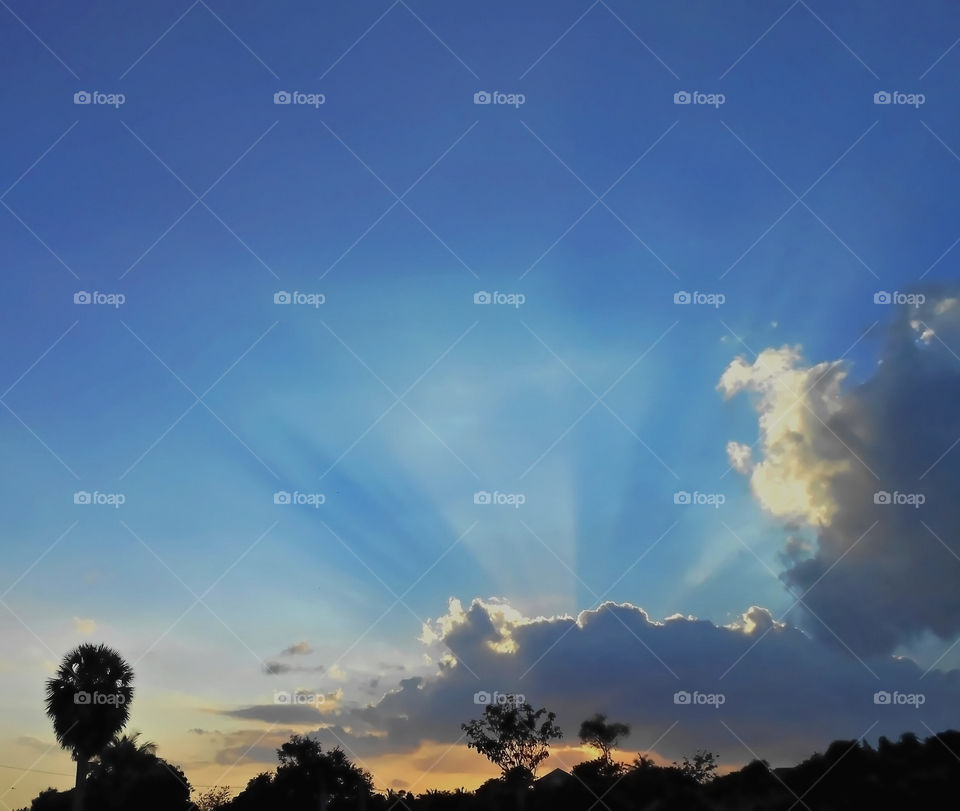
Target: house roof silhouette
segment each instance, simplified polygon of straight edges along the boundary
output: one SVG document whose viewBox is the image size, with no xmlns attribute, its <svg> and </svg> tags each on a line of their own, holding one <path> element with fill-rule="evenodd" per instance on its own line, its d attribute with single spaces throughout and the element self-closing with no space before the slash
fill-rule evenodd
<svg viewBox="0 0 960 811">
<path fill-rule="evenodd" d="M 567 785 L 573 778 L 571 774 L 560 768 L 556 768 L 535 781 L 536 786 L 544 788 L 561 788 Z"/>
</svg>

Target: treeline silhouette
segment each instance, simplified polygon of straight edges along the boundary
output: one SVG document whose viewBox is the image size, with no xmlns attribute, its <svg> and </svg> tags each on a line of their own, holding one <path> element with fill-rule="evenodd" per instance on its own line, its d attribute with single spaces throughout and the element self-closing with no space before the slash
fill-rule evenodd
<svg viewBox="0 0 960 811">
<path fill-rule="evenodd" d="M 856 808 L 876 810 L 943 807 L 952 803 L 960 783 L 960 732 L 950 730 L 921 740 L 907 732 L 895 743 L 881 736 L 877 748 L 862 740 L 838 741 L 794 767 L 774 768 L 757 759 L 737 771 L 718 777 L 716 755 L 703 749 L 670 765 L 659 765 L 641 753 L 628 765 L 614 760 L 613 752 L 630 733 L 630 727 L 598 714 L 580 724 L 578 739 L 596 750 L 597 757 L 575 765 L 569 773 L 559 769 L 536 779 L 536 769 L 549 755 L 550 742 L 563 738 L 555 714 L 514 697 L 485 706 L 482 716 L 461 725 L 469 746 L 501 769 L 501 774 L 473 791 L 376 792 L 371 774 L 353 762 L 339 747 L 324 751 L 319 741 L 295 734 L 277 750 L 278 767 L 253 778 L 235 798 L 227 786 L 210 789 L 191 801 L 191 787 L 182 770 L 157 756 L 155 744 L 140 741 L 138 733 L 122 735 L 133 696 L 133 671 L 117 652 L 104 646 L 82 645 L 67 654 L 55 676 L 48 681 L 46 707 L 59 743 L 71 752 L 77 764 L 76 783 L 70 791 L 43 790 L 24 811 L 403 811 L 702 811 L 828 811 Z"/>
</svg>

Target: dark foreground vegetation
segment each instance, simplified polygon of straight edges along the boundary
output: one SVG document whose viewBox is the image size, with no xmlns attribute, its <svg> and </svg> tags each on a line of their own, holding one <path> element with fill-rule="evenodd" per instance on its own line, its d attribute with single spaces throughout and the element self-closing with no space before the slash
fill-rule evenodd
<svg viewBox="0 0 960 811">
<path fill-rule="evenodd" d="M 907 732 L 895 743 L 881 737 L 876 749 L 863 740 L 838 741 L 796 766 L 776 769 L 757 759 L 735 772 L 717 777 L 717 756 L 704 750 L 666 767 L 641 754 L 628 766 L 612 758 L 631 728 L 599 714 L 581 723 L 579 741 L 595 749 L 597 756 L 574 766 L 570 773 L 558 769 L 536 779 L 536 770 L 548 756 L 550 742 L 563 737 L 554 714 L 509 697 L 505 703 L 486 705 L 482 717 L 461 725 L 469 746 L 501 769 L 501 774 L 474 791 L 376 792 L 371 775 L 338 748 L 325 751 L 313 738 L 295 735 L 277 750 L 279 764 L 274 772 L 257 775 L 235 798 L 227 787 L 212 788 L 191 801 L 191 787 L 182 770 L 157 756 L 155 745 L 122 733 L 133 694 L 131 670 L 117 653 L 102 646 L 83 645 L 68 654 L 56 676 L 47 683 L 47 709 L 59 743 L 72 752 L 77 765 L 76 787 L 68 791 L 45 790 L 24 811 L 385 811 L 689 811 L 713 809 L 735 811 L 826 811 L 867 808 L 873 811 L 944 808 L 960 787 L 960 731 L 946 731 L 922 740 Z M 86 698 L 93 695 L 121 697 L 111 701 Z"/>
</svg>

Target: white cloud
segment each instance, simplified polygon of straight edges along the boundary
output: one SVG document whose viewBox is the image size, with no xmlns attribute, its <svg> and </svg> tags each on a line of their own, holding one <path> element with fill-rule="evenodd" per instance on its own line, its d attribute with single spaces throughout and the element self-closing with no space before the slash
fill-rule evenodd
<svg viewBox="0 0 960 811">
<path fill-rule="evenodd" d="M 841 363 L 823 363 L 807 368 L 803 368 L 799 347 L 784 347 L 777 349 L 764 349 L 751 364 L 741 356 L 735 359 L 721 377 L 718 388 L 728 398 L 742 391 L 758 394 L 755 406 L 759 416 L 760 448 L 763 458 L 755 464 L 747 465 L 742 443 L 732 442 L 726 446 L 732 467 L 744 473 L 751 469 L 751 488 L 761 504 L 774 515 L 791 520 L 803 520 L 813 524 L 829 522 L 837 509 L 829 486 L 836 476 L 849 470 L 851 461 L 845 454 L 825 454 L 819 443 L 818 425 L 829 424 L 837 410 L 838 391 L 847 373 Z"/>
<path fill-rule="evenodd" d="M 749 473 L 752 469 L 754 465 L 752 457 L 752 448 L 745 444 L 734 441 L 727 442 L 726 450 L 730 466 L 736 471 L 743 474 Z"/>
</svg>

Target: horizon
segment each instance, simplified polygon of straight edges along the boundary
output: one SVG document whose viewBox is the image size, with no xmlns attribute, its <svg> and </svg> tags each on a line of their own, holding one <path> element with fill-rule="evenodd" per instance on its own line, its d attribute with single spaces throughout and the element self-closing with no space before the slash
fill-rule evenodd
<svg viewBox="0 0 960 811">
<path fill-rule="evenodd" d="M 665 764 L 706 746 L 729 771 L 760 757 L 777 766 L 794 764 L 833 741 L 960 729 L 960 519 L 953 486 L 960 473 L 960 288 L 956 188 L 960 173 L 960 10 L 944 1 L 841 9 L 814 0 L 673 7 L 608 0 L 453 7 L 428 0 L 339 5 L 165 2 L 133 12 L 114 0 L 90 8 L 9 0 L 0 7 L 0 42 L 8 60 L 0 85 L 8 126 L 0 131 L 0 231 L 5 249 L 0 427 L 4 440 L 4 549 L 0 601 L 2 803 L 19 808 L 45 787 L 70 788 L 75 768 L 44 715 L 44 685 L 67 651 L 86 641 L 113 646 L 135 669 L 130 723 L 197 786 L 243 785 L 276 765 L 276 749 L 294 733 L 342 748 L 385 789 L 474 788 L 498 770 L 465 745 L 459 726 L 510 693 L 554 711 L 565 734 L 538 773 L 570 768 L 587 753 L 573 733 L 594 712 L 632 726 L 619 757 L 645 752 Z"/>
</svg>

